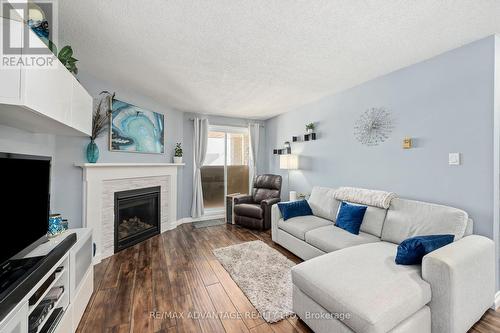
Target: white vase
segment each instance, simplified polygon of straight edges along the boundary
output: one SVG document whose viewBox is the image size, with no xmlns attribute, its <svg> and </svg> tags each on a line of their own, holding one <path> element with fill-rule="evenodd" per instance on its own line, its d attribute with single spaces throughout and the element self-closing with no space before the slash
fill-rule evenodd
<svg viewBox="0 0 500 333">
<path fill-rule="evenodd" d="M 175 157 L 174 155 L 174 163 L 178 164 L 182 163 L 182 156 L 180 157 Z"/>
</svg>

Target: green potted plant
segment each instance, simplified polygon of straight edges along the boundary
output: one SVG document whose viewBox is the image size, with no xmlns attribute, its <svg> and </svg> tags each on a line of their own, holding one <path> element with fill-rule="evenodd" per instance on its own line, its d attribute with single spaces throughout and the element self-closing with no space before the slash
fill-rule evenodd
<svg viewBox="0 0 500 333">
<path fill-rule="evenodd" d="M 315 127 L 314 123 L 308 123 L 310 124 L 306 124 L 306 133 L 309 134 L 313 133 L 315 128 Z"/>
<path fill-rule="evenodd" d="M 176 145 L 174 151 L 174 163 L 178 164 L 182 163 L 183 149 L 182 151 L 181 143 L 176 143 Z"/>
<path fill-rule="evenodd" d="M 58 51 L 56 46 L 53 42 L 49 40 L 48 43 L 48 47 L 59 60 L 66 68 L 70 72 L 75 75 L 78 74 L 78 69 L 76 65 L 77 59 L 73 57 L 73 51 L 71 46 L 69 45 L 64 46 L 58 53 Z"/>
</svg>

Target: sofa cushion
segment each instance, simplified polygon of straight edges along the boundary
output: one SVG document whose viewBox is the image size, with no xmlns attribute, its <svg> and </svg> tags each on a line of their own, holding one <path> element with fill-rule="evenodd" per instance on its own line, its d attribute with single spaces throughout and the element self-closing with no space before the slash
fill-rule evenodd
<svg viewBox="0 0 500 333">
<path fill-rule="evenodd" d="M 256 204 L 239 204 L 234 206 L 234 211 L 235 215 L 238 215 L 245 216 L 258 219 L 262 219 L 263 213 L 263 212 L 260 205 Z"/>
<path fill-rule="evenodd" d="M 383 228 L 382 235 L 382 240 L 392 242 L 398 244 L 408 238 L 419 236 L 441 234 L 453 234 L 456 241 L 462 238 L 465 232 L 468 221 L 468 214 L 460 209 L 434 204 L 396 198 L 392 200 Z"/>
<path fill-rule="evenodd" d="M 380 208 L 372 206 L 366 206 L 368 207 L 366 211 L 363 219 L 363 223 L 361 224 L 360 231 L 371 234 L 380 238 L 381 237 L 383 225 L 386 217 L 387 210 Z"/>
<path fill-rule="evenodd" d="M 371 234 L 380 238 L 381 237 L 383 225 L 386 217 L 387 211 L 386 209 L 381 208 L 373 206 L 366 206 L 367 208 L 360 229 L 360 231 Z M 356 205 L 362 205 L 352 202 L 348 202 L 349 204 Z"/>
<path fill-rule="evenodd" d="M 278 228 L 283 230 L 292 235 L 302 240 L 305 240 L 305 235 L 308 231 L 324 226 L 328 225 L 332 225 L 332 222 L 328 220 L 312 215 L 308 216 L 304 216 L 296 217 L 289 219 L 285 221 L 281 218 L 278 222 Z"/>
<path fill-rule="evenodd" d="M 376 242 L 347 248 L 320 256 L 304 262 L 292 268 L 292 280 L 294 285 L 324 308 L 332 313 L 350 313 L 350 317 L 342 322 L 358 333 L 374 333 L 389 331 L 401 322 L 416 312 L 429 302 L 431 298 L 431 292 L 429 284 L 421 278 L 420 266 L 406 266 L 396 265 L 394 261 L 396 253 L 397 245 L 386 242 Z"/>
<path fill-rule="evenodd" d="M 334 198 L 335 190 L 330 188 L 323 187 L 319 187 L 315 186 L 313 188 L 308 202 L 312 210 L 314 215 L 320 217 L 333 221 L 335 221 L 340 202 Z"/>
<path fill-rule="evenodd" d="M 376 242 L 380 241 L 380 238 L 367 233 L 361 232 L 357 235 L 353 234 L 335 226 L 331 225 L 309 230 L 305 235 L 305 241 L 311 245 L 325 252 L 332 252 L 341 249 L 362 244 Z"/>
</svg>

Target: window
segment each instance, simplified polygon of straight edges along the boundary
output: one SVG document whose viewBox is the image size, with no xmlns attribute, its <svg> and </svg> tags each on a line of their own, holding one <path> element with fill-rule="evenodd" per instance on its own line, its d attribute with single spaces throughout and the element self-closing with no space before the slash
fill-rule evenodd
<svg viewBox="0 0 500 333">
<path fill-rule="evenodd" d="M 204 205 L 207 210 L 217 211 L 224 209 L 224 198 L 226 194 L 239 193 L 248 193 L 249 185 L 249 142 L 248 131 L 246 128 L 234 127 L 211 126 L 208 135 L 207 152 L 204 165 L 201 169 L 202 187 L 203 191 Z"/>
</svg>

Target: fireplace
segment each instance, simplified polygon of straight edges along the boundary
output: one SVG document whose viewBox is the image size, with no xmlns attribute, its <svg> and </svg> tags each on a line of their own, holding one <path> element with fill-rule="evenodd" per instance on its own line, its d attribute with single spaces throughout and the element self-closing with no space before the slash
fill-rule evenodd
<svg viewBox="0 0 500 333">
<path fill-rule="evenodd" d="M 160 232 L 160 186 L 130 190 L 118 192 L 114 193 L 115 203 L 115 233 L 114 252 L 116 253 L 128 247 L 132 246 L 157 234 Z"/>
</svg>

